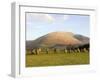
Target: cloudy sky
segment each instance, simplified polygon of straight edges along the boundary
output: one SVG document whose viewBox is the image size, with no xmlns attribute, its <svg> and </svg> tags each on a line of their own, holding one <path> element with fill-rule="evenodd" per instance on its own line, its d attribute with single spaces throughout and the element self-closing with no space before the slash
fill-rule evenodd
<svg viewBox="0 0 100 80">
<path fill-rule="evenodd" d="M 89 16 L 83 15 L 76 15 L 60 14 L 48 14 L 44 13 L 46 14 L 42 13 L 27 13 L 26 16 L 26 40 L 35 40 L 36 38 L 40 38 L 39 37 L 51 32 L 60 31 L 68 32 L 72 32 L 76 34 L 80 34 L 86 36 L 90 37 L 89 36 Z"/>
</svg>

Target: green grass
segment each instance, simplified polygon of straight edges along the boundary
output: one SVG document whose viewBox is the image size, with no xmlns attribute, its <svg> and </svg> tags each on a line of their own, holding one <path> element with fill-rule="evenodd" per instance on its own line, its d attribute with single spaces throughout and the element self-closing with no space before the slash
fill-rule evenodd
<svg viewBox="0 0 100 80">
<path fill-rule="evenodd" d="M 64 52 L 58 53 L 54 53 L 52 52 L 48 54 L 42 53 L 41 53 L 38 55 L 26 54 L 26 67 L 34 67 L 38 66 L 36 67 L 43 66 L 55 66 L 60 65 L 58 66 L 63 65 L 76 65 L 85 64 L 89 64 L 89 53 L 62 53 Z"/>
</svg>

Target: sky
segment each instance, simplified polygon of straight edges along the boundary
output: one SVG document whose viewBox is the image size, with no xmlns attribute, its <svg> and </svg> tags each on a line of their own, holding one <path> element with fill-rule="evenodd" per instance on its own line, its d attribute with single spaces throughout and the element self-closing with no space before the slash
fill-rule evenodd
<svg viewBox="0 0 100 80">
<path fill-rule="evenodd" d="M 89 22 L 90 18 L 89 15 L 83 15 L 67 14 L 58 14 L 42 13 L 26 13 L 26 40 L 34 40 L 42 36 L 52 32 L 62 31 L 65 32 L 71 32 L 75 34 L 78 34 L 83 35 L 89 37 L 89 28 L 90 22 L 89 24 L 90 20 Z"/>
</svg>

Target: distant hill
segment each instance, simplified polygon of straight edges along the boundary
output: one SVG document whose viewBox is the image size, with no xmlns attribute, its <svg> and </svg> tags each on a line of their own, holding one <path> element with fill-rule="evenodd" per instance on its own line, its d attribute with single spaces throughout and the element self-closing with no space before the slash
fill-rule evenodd
<svg viewBox="0 0 100 80">
<path fill-rule="evenodd" d="M 49 33 L 43 36 L 42 36 L 39 38 L 35 40 L 30 41 L 26 41 L 26 49 L 29 49 L 43 47 L 58 47 L 63 48 L 70 45 L 74 46 L 79 45 L 89 44 L 89 38 L 85 36 L 82 35 L 78 35 L 71 32 L 51 32 L 53 33 Z"/>
<path fill-rule="evenodd" d="M 89 38 L 85 36 L 81 35 L 74 35 L 75 38 L 82 42 L 82 44 L 88 44 L 89 42 Z"/>
</svg>

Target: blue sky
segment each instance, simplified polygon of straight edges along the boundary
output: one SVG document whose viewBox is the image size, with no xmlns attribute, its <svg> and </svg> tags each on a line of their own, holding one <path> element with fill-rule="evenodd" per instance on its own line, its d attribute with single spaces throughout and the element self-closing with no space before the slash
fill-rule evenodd
<svg viewBox="0 0 100 80">
<path fill-rule="evenodd" d="M 90 23 L 89 19 L 90 20 L 88 15 L 77 15 L 61 14 L 56 14 L 40 13 L 26 13 L 26 40 L 34 40 L 48 33 L 52 32 L 61 31 L 68 32 L 72 32 L 76 34 L 79 34 L 89 37 L 89 23 L 90 25 L 89 21 Z"/>
</svg>

